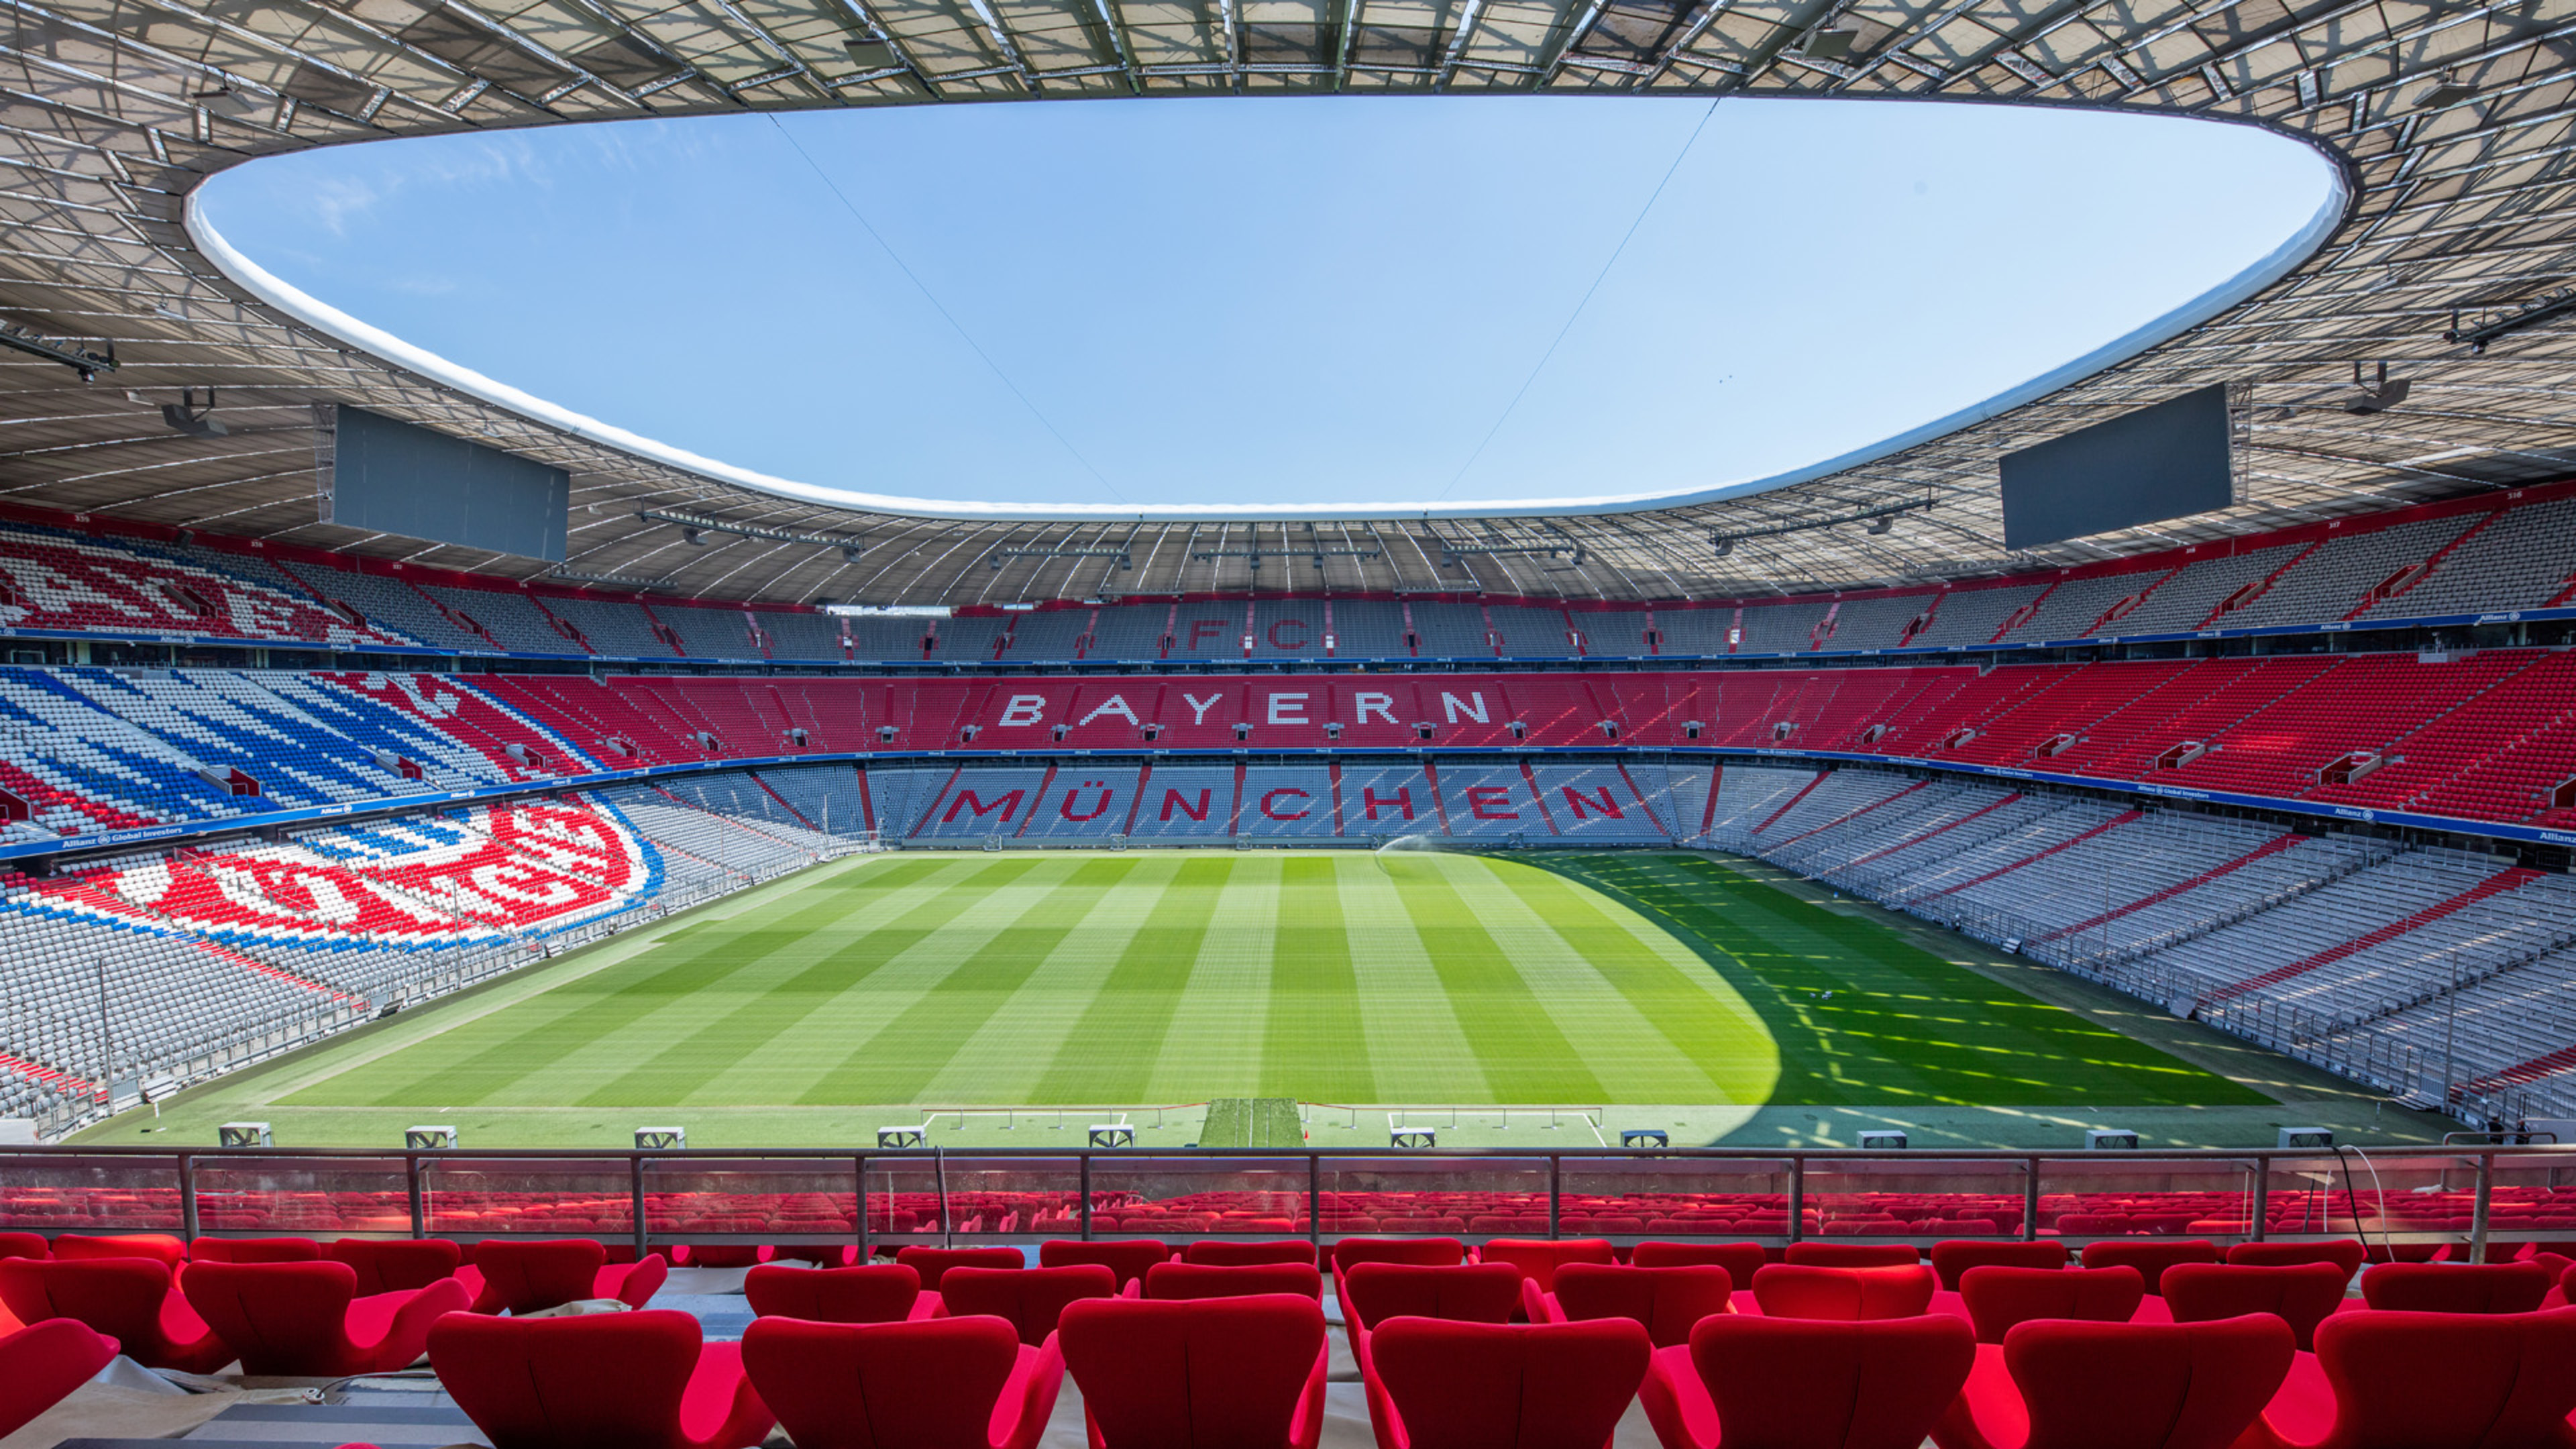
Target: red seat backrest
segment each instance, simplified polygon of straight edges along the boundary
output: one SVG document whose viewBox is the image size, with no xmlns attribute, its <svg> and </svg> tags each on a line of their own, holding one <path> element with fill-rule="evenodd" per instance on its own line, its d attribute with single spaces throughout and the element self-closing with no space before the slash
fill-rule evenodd
<svg viewBox="0 0 2576 1449">
<path fill-rule="evenodd" d="M 1316 1245 L 1304 1239 L 1241 1241 L 1207 1239 L 1190 1241 L 1182 1250 L 1183 1262 L 1218 1266 L 1245 1266 L 1273 1263 L 1301 1263 L 1315 1267 L 1319 1257 Z"/>
<path fill-rule="evenodd" d="M 0 1259 L 0 1304 L 22 1323 L 31 1324 L 54 1318 L 71 1318 L 124 1343 L 129 1351 L 140 1354 L 161 1339 L 160 1318 L 172 1285 L 171 1268 L 154 1258 L 112 1257 L 86 1260 Z"/>
<path fill-rule="evenodd" d="M 946 1248 L 926 1246 L 906 1246 L 897 1251 L 896 1262 L 914 1269 L 919 1278 L 922 1291 L 940 1291 L 942 1278 L 948 1269 L 958 1267 L 1004 1270 L 1018 1270 L 1026 1267 L 1026 1258 L 1018 1249 L 1009 1247 Z"/>
<path fill-rule="evenodd" d="M 2071 1255 L 2065 1243 L 2053 1240 L 2028 1241 L 1953 1240 L 1934 1243 L 1928 1257 L 1944 1290 L 1960 1291 L 1961 1277 L 1968 1269 L 1981 1266 L 2005 1266 L 2043 1269 L 2067 1267 Z"/>
<path fill-rule="evenodd" d="M 1747 1290 L 1755 1273 L 1772 1261 L 1769 1249 L 1758 1243 L 1698 1243 L 1640 1242 L 1631 1250 L 1630 1263 L 1642 1267 L 1658 1267 L 1712 1265 L 1726 1268 L 1737 1290 Z"/>
<path fill-rule="evenodd" d="M 2290 1332 L 2278 1318 L 2254 1315 L 2189 1325 L 2035 1321 L 2015 1326 L 2004 1338 L 2003 1358 L 2021 1394 L 2030 1424 L 2026 1449 L 2228 1449 L 2253 1422 L 2286 1378 L 2295 1352 Z"/>
<path fill-rule="evenodd" d="M 1093 1264 L 1108 1266 L 1116 1276 L 1118 1290 L 1123 1292 L 1129 1283 L 1139 1280 L 1151 1265 L 1170 1260 L 1174 1249 L 1161 1241 L 1146 1239 L 1122 1239 L 1104 1241 L 1050 1240 L 1040 1244 L 1039 1265 L 1047 1268 Z"/>
<path fill-rule="evenodd" d="M 58 1260 L 88 1260 L 122 1258 L 143 1258 L 157 1261 L 174 1268 L 187 1260 L 186 1244 L 174 1236 L 154 1234 L 135 1234 L 106 1236 L 63 1234 L 52 1241 L 52 1256 Z"/>
<path fill-rule="evenodd" d="M 1107 1265 L 1094 1263 L 1012 1270 L 952 1266 L 942 1278 L 941 1296 L 951 1316 L 986 1315 L 1008 1320 L 1024 1343 L 1039 1344 L 1058 1327 L 1060 1314 L 1071 1302 L 1115 1296 L 1120 1292 L 1114 1273 Z"/>
<path fill-rule="evenodd" d="M 1921 1261 L 1920 1250 L 1909 1244 L 1870 1244 L 1803 1241 L 1788 1245 L 1784 1261 L 1791 1265 L 1858 1268 L 1867 1267 L 1911 1266 Z"/>
<path fill-rule="evenodd" d="M 1728 1269 L 1713 1265 L 1662 1267 L 1605 1266 L 1573 1262 L 1559 1271 L 1555 1291 L 1558 1304 L 1570 1321 L 1622 1318 L 1642 1325 L 1656 1349 L 1688 1343 L 1690 1331 L 1701 1318 L 1725 1312 L 1733 1287 Z"/>
<path fill-rule="evenodd" d="M 499 1318 L 469 1313 L 447 1314 L 428 1333 L 429 1358 L 441 1384 L 496 1449 L 631 1449 L 668 1443 L 677 1437 L 682 1400 L 702 1349 L 698 1320 L 678 1310 L 641 1311 L 540 1319 Z"/>
<path fill-rule="evenodd" d="M 2538 1262 L 2502 1264 L 2375 1264 L 2361 1276 L 2362 1295 L 2369 1308 L 2380 1310 L 2469 1314 L 2515 1314 L 2536 1311 L 2558 1276 Z"/>
<path fill-rule="evenodd" d="M 42 1235 L 28 1232 L 0 1232 L 0 1259 L 21 1258 L 45 1259 L 51 1256 L 50 1246 Z"/>
<path fill-rule="evenodd" d="M 1775 1264 L 1758 1269 L 1751 1287 L 1763 1314 L 1775 1317 L 1859 1321 L 1914 1316 L 1924 1313 L 1937 1286 L 1937 1277 L 1929 1266 L 1849 1267 Z"/>
<path fill-rule="evenodd" d="M 2291 1330 L 2297 1349 L 2312 1352 L 2316 1327 L 2343 1304 L 2350 1272 L 2335 1262 L 2312 1262 L 2278 1266 L 2242 1264 L 2177 1264 L 2164 1273 L 2164 1297 L 2175 1322 L 2202 1322 L 2253 1314 L 2269 1314 L 2281 1318 Z"/>
<path fill-rule="evenodd" d="M 2329 1241 L 2251 1242 L 2233 1244 L 2225 1250 L 2224 1261 L 2229 1264 L 2253 1266 L 2292 1266 L 2316 1263 L 2332 1263 L 2342 1268 L 2347 1279 L 2361 1268 L 2366 1256 L 2365 1244 L 2357 1240 L 2346 1239 Z"/>
<path fill-rule="evenodd" d="M 1321 1305 L 1300 1295 L 1156 1302 L 1115 1298 L 1087 1299 L 1065 1307 L 1058 1343 L 1104 1449 L 1275 1449 L 1284 1444 L 1326 1340 Z"/>
<path fill-rule="evenodd" d="M 1975 1360 L 1977 1348 L 1967 1322 L 1945 1315 L 1847 1322 L 1722 1315 L 1703 1320 L 1691 1333 L 1689 1356 L 1717 1408 L 1727 1441 L 1760 1445 L 1767 1449 L 1917 1449 L 1958 1394 Z"/>
<path fill-rule="evenodd" d="M 1371 1336 L 1371 1362 L 1397 1412 L 1409 1449 L 1603 1449 L 1642 1381 L 1653 1352 L 1644 1329 L 1623 1317 L 1566 1324 L 1504 1325 L 1408 1318 L 1391 1319 Z M 1707 1268 L 1664 1271 L 1724 1272 Z"/>
<path fill-rule="evenodd" d="M 322 1258 L 321 1245 L 313 1239 L 292 1237 L 241 1239 L 199 1237 L 188 1244 L 189 1261 L 245 1264 L 311 1262 Z"/>
<path fill-rule="evenodd" d="M 1347 1320 L 1368 1331 L 1389 1318 L 1404 1316 L 1492 1323 L 1505 1323 L 1520 1303 L 1522 1277 L 1517 1269 L 1507 1264 L 1434 1266 L 1384 1262 L 1361 1262 L 1345 1270 L 1343 1308 Z"/>
<path fill-rule="evenodd" d="M 745 1298 L 755 1314 L 842 1325 L 892 1323 L 907 1318 L 922 1290 L 917 1272 L 899 1263 L 820 1269 L 791 1268 L 773 1264 L 752 1267 L 745 1279 Z"/>
<path fill-rule="evenodd" d="M 483 1295 L 476 1305 L 478 1311 L 528 1313 L 593 1297 L 598 1272 L 606 1263 L 606 1249 L 598 1242 L 587 1238 L 535 1241 L 487 1240 L 474 1245 L 473 1262 L 486 1281 Z"/>
<path fill-rule="evenodd" d="M 989 1449 L 988 1426 L 996 1404 L 1012 1374 L 1021 1345 L 1009 1324 L 982 1316 L 909 1322 L 827 1323 L 777 1318 L 758 1319 L 744 1331 L 743 1363 L 755 1389 L 800 1449 Z"/>
<path fill-rule="evenodd" d="M 1561 1266 L 1575 1263 L 1605 1265 L 1617 1262 L 1611 1242 L 1602 1238 L 1553 1240 L 1497 1239 L 1486 1241 L 1478 1251 L 1479 1262 L 1502 1262 L 1514 1266 L 1542 1292 L 1553 1291 L 1556 1273 Z"/>
<path fill-rule="evenodd" d="M 2337 1401 L 2337 1422 L 2326 1442 L 2337 1449 L 2555 1449 L 2568 1443 L 2567 1416 L 2576 1409 L 2576 1308 L 2528 1314 L 2466 1315 L 2397 1311 L 2336 1314 L 2317 1330 L 2317 1358 Z"/>
<path fill-rule="evenodd" d="M 1319 1300 L 1322 1294 L 1322 1274 L 1310 1263 L 1281 1263 L 1221 1265 L 1173 1261 L 1152 1265 L 1145 1274 L 1143 1297 L 1154 1300 L 1180 1300 L 1295 1292 Z"/>
<path fill-rule="evenodd" d="M 453 1275 L 464 1258 L 460 1245 L 445 1239 L 370 1240 L 343 1238 L 326 1246 L 325 1259 L 346 1264 L 356 1273 L 358 1294 L 365 1296 L 383 1292 L 414 1290 Z"/>
<path fill-rule="evenodd" d="M 1445 1237 L 1364 1237 L 1340 1239 L 1329 1250 L 1334 1271 L 1345 1275 L 1361 1263 L 1391 1263 L 1424 1266 L 1458 1266 L 1465 1261 L 1465 1244 L 1458 1239 Z"/>
<path fill-rule="evenodd" d="M 2183 1262 L 2216 1263 L 2221 1258 L 2214 1244 L 2202 1239 L 2175 1240 L 2109 1239 L 2086 1244 L 2081 1251 L 2081 1262 L 2086 1268 L 2121 1266 L 2135 1267 L 2144 1277 L 2147 1294 L 2160 1294 L 2160 1277 L 2165 1268 Z"/>
<path fill-rule="evenodd" d="M 357 1277 L 348 1265 L 332 1262 L 284 1262 L 252 1263 L 198 1262 L 180 1271 L 180 1286 L 191 1307 L 239 1357 L 247 1374 L 293 1375 L 312 1371 L 302 1365 L 334 1358 L 347 1341 L 347 1313 Z"/>
<path fill-rule="evenodd" d="M 110 1362 L 120 1349 L 117 1341 L 70 1319 L 55 1319 L 19 1329 L 0 1338 L 0 1438 L 11 1434 L 59 1402 Z"/>
<path fill-rule="evenodd" d="M 2126 1323 L 2136 1312 L 2144 1295 L 2144 1276 L 2132 1266 L 2070 1269 L 1980 1265 L 1964 1272 L 1961 1294 L 1980 1343 L 2003 1343 L 2009 1330 L 2023 1322 L 2039 1319 Z"/>
</svg>

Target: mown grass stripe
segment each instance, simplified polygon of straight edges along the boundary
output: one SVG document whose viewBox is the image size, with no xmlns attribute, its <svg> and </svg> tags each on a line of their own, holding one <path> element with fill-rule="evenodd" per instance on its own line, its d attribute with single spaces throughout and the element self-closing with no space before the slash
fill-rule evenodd
<svg viewBox="0 0 2576 1449">
<path fill-rule="evenodd" d="M 1264 1033 L 1262 1093 L 1314 1101 L 1362 1103 L 1379 1100 L 1360 1004 L 1360 987 L 1345 923 L 1339 877 L 1345 862 L 1333 857 L 1291 857 L 1281 862 L 1282 878 L 1272 930 L 1273 950 Z"/>
<path fill-rule="evenodd" d="M 1235 867 L 1231 858 L 1189 859 L 1180 868 L 1079 1020 L 1034 1090 L 1032 1101 L 1063 1103 L 1141 1102 L 1144 1097 L 1171 1021 L 1224 886 Z"/>
<path fill-rule="evenodd" d="M 1499 1100 L 1510 1102 L 1594 1103 L 1605 1100 L 1603 1087 L 1573 1044 L 1561 1032 L 1509 953 L 1486 931 L 1453 882 L 1457 864 L 1436 856 L 1405 862 L 1402 903 Z"/>
</svg>

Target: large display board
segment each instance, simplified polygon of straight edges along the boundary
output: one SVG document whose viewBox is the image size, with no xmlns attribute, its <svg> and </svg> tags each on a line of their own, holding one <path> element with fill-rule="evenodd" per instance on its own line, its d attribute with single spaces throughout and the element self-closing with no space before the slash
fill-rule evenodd
<svg viewBox="0 0 2576 1449">
<path fill-rule="evenodd" d="M 565 558 L 569 489 L 569 473 L 494 448 L 345 405 L 335 405 L 320 453 L 322 520 L 347 526 L 556 562 Z"/>
<path fill-rule="evenodd" d="M 2002 457 L 2001 490 L 2007 548 L 2023 549 L 2228 507 L 2234 503 L 2231 430 L 2226 386 L 2219 383 Z"/>
</svg>

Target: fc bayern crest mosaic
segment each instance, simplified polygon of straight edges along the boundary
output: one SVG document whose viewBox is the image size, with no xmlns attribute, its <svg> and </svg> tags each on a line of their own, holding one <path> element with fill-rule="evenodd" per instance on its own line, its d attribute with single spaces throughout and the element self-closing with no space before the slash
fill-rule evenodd
<svg viewBox="0 0 2576 1449">
<path fill-rule="evenodd" d="M 281 844 L 182 851 L 126 867 L 82 872 L 42 882 L 13 902 L 20 908 L 156 929 L 179 928 L 244 945 L 322 946 L 357 944 L 407 949 L 440 948 L 555 933 L 630 909 L 651 896 L 661 877 L 657 854 L 612 808 L 540 802 L 501 805 L 327 830 Z"/>
</svg>

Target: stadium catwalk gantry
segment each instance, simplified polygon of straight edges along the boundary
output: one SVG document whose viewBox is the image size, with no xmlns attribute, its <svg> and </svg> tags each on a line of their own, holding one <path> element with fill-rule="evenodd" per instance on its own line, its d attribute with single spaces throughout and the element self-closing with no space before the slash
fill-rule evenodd
<svg viewBox="0 0 2576 1449">
<path fill-rule="evenodd" d="M 658 579 L 705 600 L 968 603 L 1251 588 L 1250 556 L 1312 550 L 1317 591 L 1457 588 L 1593 602 L 1789 594 L 2050 569 L 2566 473 L 2570 349 L 2552 307 L 2567 279 L 2570 0 L 2402 7 L 2272 3 L 2016 6 L 1992 0 L 1844 5 L 1606 0 L 1288 1 L 1254 19 L 1223 3 L 1150 10 L 1070 0 L 959 8 L 913 0 L 645 11 L 589 4 L 340 6 L 309 0 L 221 13 L 179 0 L 11 4 L 0 112 L 0 313 L 56 355 L 116 361 L 93 387 L 52 356 L 14 352 L 0 371 L 0 445 L 18 501 L 522 579 L 547 565 L 318 523 L 313 502 L 313 403 L 349 402 L 560 465 L 574 476 L 570 570 Z M 531 402 L 510 407 L 294 318 L 225 272 L 185 213 L 205 177 L 261 155 L 383 137 L 632 117 L 1032 98 L 1418 93 L 1943 99 L 2164 111 L 2270 127 L 2320 149 L 2343 174 L 2349 203 L 2313 252 L 2266 288 L 2135 357 L 1955 430 L 1749 497 L 1652 500 L 1543 518 L 1507 505 L 1342 510 L 1310 519 L 1240 510 L 994 509 L 900 502 L 909 481 L 853 465 L 861 495 L 757 481 L 594 428 Z M 2239 388 L 2243 501 L 2199 518 L 2011 555 L 1997 526 L 1997 456 L 2129 408 L 2215 383 Z M 173 431 L 157 408 L 213 384 L 238 427 L 222 438 Z M 2356 414 L 2355 365 L 2387 363 L 2412 392 L 2397 408 Z M 712 532 L 692 548 L 652 508 L 825 542 Z M 1807 526 L 1919 502 L 1885 533 Z"/>
</svg>

